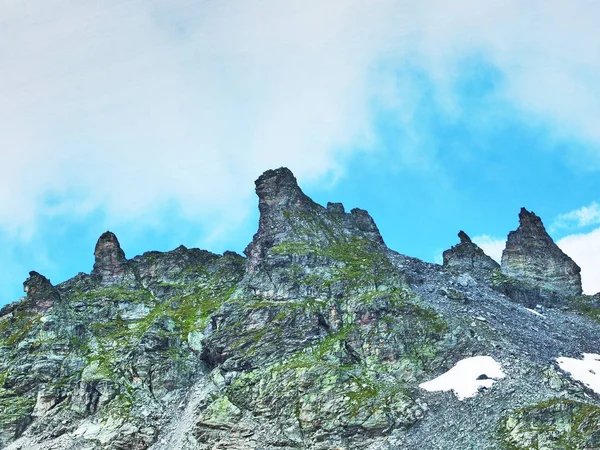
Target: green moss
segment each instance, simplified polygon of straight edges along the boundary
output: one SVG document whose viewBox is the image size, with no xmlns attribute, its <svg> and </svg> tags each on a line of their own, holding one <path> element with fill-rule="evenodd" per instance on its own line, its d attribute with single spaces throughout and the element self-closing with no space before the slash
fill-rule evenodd
<svg viewBox="0 0 600 450">
<path fill-rule="evenodd" d="M 397 272 L 381 249 L 368 239 L 360 237 L 353 236 L 345 240 L 339 240 L 325 250 L 325 254 L 333 259 L 342 263 L 339 267 L 334 267 L 334 280 L 340 280 L 346 283 L 350 289 L 354 289 L 358 287 L 362 289 L 369 288 L 377 290 L 381 285 L 390 284 L 403 284 Z"/>
<path fill-rule="evenodd" d="M 284 255 L 295 254 L 299 255 L 312 254 L 321 254 L 321 250 L 317 247 L 306 242 L 284 242 L 272 247 L 270 252 L 275 255 Z"/>
<path fill-rule="evenodd" d="M 600 446 L 600 407 L 567 399 L 551 399 L 513 411 L 510 415 L 502 420 L 500 428 L 500 435 L 504 448 L 508 450 L 525 450 L 542 448 L 572 450 L 583 450 Z"/>
<path fill-rule="evenodd" d="M 246 309 L 274 308 L 278 310 L 282 310 L 281 312 L 285 314 L 285 311 L 296 310 L 319 311 L 328 305 L 328 301 L 311 298 L 297 300 L 291 299 L 284 301 L 279 301 L 265 300 L 259 297 L 254 299 L 245 301 L 242 306 Z"/>
<path fill-rule="evenodd" d="M 575 297 L 571 299 L 570 305 L 575 311 L 592 319 L 600 323 L 600 301 L 596 298 L 591 296 L 581 295 L 582 296 Z"/>
<path fill-rule="evenodd" d="M 24 421 L 28 422 L 36 402 L 35 398 L 22 395 L 17 395 L 9 391 L 2 389 L 0 392 L 0 425 L 5 429 L 12 427 L 16 427 L 15 435 L 20 434 L 19 423 Z"/>
<path fill-rule="evenodd" d="M 235 290 L 235 286 L 230 287 L 214 289 L 199 289 L 194 293 L 185 295 L 171 302 L 168 308 L 164 309 L 165 314 L 174 320 L 176 325 L 181 331 L 182 338 L 186 340 L 189 333 L 197 329 L 203 329 L 210 315 L 220 308 L 223 303 L 232 295 Z"/>
<path fill-rule="evenodd" d="M 33 326 L 40 320 L 41 316 L 37 313 L 31 311 L 26 308 L 24 304 L 20 304 L 15 309 L 12 316 L 3 318 L 0 322 L 0 345 L 8 346 L 12 346 L 22 339 Z"/>
<path fill-rule="evenodd" d="M 114 286 L 105 288 L 92 290 L 84 292 L 76 292 L 71 295 L 71 301 L 81 301 L 87 303 L 92 302 L 97 303 L 99 299 L 115 301 L 124 301 L 134 303 L 147 303 L 152 301 L 152 295 L 147 289 L 127 289 L 120 286 Z"/>
<path fill-rule="evenodd" d="M 41 315 L 35 315 L 24 323 L 22 325 L 19 329 L 8 337 L 5 341 L 6 345 L 10 346 L 14 345 L 20 341 L 26 336 L 33 326 L 39 322 L 41 318 Z"/>
</svg>

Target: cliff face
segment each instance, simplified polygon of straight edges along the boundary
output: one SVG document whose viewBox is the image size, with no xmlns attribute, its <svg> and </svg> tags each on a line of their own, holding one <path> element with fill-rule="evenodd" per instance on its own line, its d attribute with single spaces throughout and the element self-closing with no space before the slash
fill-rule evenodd
<svg viewBox="0 0 600 450">
<path fill-rule="evenodd" d="M 522 208 L 519 215 L 519 226 L 516 230 L 509 233 L 507 243 L 502 256 L 502 272 L 506 275 L 558 293 L 565 296 L 576 296 L 582 294 L 580 271 L 579 266 L 559 248 L 548 234 L 540 218 L 532 212 Z"/>
<path fill-rule="evenodd" d="M 600 447 L 600 394 L 563 372 L 557 358 L 599 353 L 600 310 L 594 297 L 569 298 L 553 289 L 551 307 L 530 311 L 520 305 L 539 301 L 540 277 L 522 281 L 507 275 L 462 232 L 461 243 L 444 253 L 444 268 L 388 250 L 370 214 L 357 208 L 347 214 L 341 204 L 318 205 L 303 193 L 289 169 L 266 171 L 256 182 L 260 214 L 259 229 L 242 256 L 229 251 L 223 255 L 182 247 L 166 253 L 150 252 L 127 260 L 114 234 L 107 232 L 98 239 L 92 275 L 81 274 L 57 286 L 35 271 L 25 283 L 27 297 L 0 310 L 0 445 L 10 449 L 324 449 L 384 449 L 531 448 L 541 442 L 547 448 L 583 449 Z M 451 392 L 428 391 L 429 382 L 456 366 L 464 367 L 473 356 L 487 356 L 499 365 L 492 371 L 481 365 L 461 375 L 461 383 L 471 376 L 472 396 L 461 400 Z M 528 249 L 531 233 L 511 242 L 511 248 Z M 531 261 L 525 258 L 525 274 Z"/>
</svg>

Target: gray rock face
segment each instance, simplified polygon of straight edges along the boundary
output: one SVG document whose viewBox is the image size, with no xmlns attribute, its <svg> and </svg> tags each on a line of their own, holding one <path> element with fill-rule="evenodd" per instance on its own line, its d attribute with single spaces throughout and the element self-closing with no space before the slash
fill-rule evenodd
<svg viewBox="0 0 600 450">
<path fill-rule="evenodd" d="M 576 296 L 582 293 L 580 270 L 579 266 L 559 248 L 548 234 L 540 218 L 532 212 L 522 208 L 519 215 L 520 224 L 516 230 L 509 233 L 507 243 L 502 255 L 502 273 L 509 276 L 558 293 L 565 296 Z"/>
<path fill-rule="evenodd" d="M 108 231 L 101 235 L 96 245 L 94 253 L 95 261 L 91 276 L 98 278 L 104 284 L 115 284 L 122 280 L 125 273 L 126 258 L 117 238 L 112 232 Z"/>
<path fill-rule="evenodd" d="M 460 239 L 460 243 L 443 252 L 443 268 L 471 274 L 476 278 L 490 280 L 494 272 L 500 270 L 500 265 L 485 253 L 480 247 L 473 243 L 467 234 L 461 230 L 458 234 Z"/>
<path fill-rule="evenodd" d="M 38 312 L 44 312 L 51 308 L 55 302 L 60 300 L 60 295 L 47 278 L 35 271 L 31 271 L 29 274 L 29 278 L 23 283 L 29 305 L 32 310 Z"/>
<path fill-rule="evenodd" d="M 253 273 L 271 248 L 281 244 L 294 242 L 299 245 L 309 242 L 311 246 L 328 245 L 333 240 L 352 235 L 364 237 L 378 244 L 383 244 L 383 240 L 375 223 L 367 211 L 356 208 L 351 210 L 350 214 L 345 213 L 342 203 L 329 203 L 327 209 L 317 204 L 304 194 L 298 185 L 296 179 L 290 170 L 285 167 L 264 172 L 255 183 L 259 204 L 260 217 L 258 231 L 244 252 L 248 258 L 248 272 Z"/>
<path fill-rule="evenodd" d="M 244 257 L 231 251 L 221 255 L 181 246 L 169 252 L 151 252 L 126 260 L 115 236 L 108 232 L 98 241 L 93 275 L 81 273 L 54 288 L 46 278 L 34 273 L 26 283 L 28 297 L 0 309 L 0 447 L 10 450 L 181 450 L 238 449 L 287 450 L 504 449 L 555 448 L 581 450 L 600 447 L 600 396 L 558 370 L 556 357 L 599 352 L 600 304 L 597 297 L 583 296 L 568 304 L 560 293 L 550 291 L 561 309 L 541 307 L 529 312 L 514 300 L 535 308 L 527 283 L 502 274 L 464 232 L 459 233 L 461 242 L 445 254 L 445 269 L 387 249 L 372 218 L 363 209 L 346 213 L 342 204 L 318 205 L 301 192 L 292 173 L 284 168 L 264 173 L 256 183 L 261 215 L 259 228 Z M 427 392 L 419 384 L 437 378 L 463 359 L 478 355 L 492 356 L 502 367 L 507 376 L 479 390 L 475 397 L 460 401 L 450 392 Z M 486 372 L 476 374 L 483 385 L 489 382 Z M 491 283 L 485 274 L 494 271 Z"/>
</svg>

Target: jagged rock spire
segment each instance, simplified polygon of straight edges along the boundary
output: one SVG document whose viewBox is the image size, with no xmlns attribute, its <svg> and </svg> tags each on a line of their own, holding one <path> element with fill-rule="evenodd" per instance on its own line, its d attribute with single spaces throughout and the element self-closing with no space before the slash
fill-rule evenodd
<svg viewBox="0 0 600 450">
<path fill-rule="evenodd" d="M 43 312 L 49 309 L 55 302 L 60 300 L 60 296 L 58 292 L 51 283 L 49 279 L 35 271 L 30 271 L 28 277 L 23 284 L 25 294 L 26 292 L 30 308 L 38 312 Z"/>
<path fill-rule="evenodd" d="M 258 231 L 244 252 L 248 257 L 248 272 L 253 273 L 270 248 L 283 242 L 307 242 L 314 246 L 330 245 L 332 238 L 357 235 L 367 238 L 377 244 L 383 244 L 383 240 L 375 223 L 367 211 L 355 208 L 348 214 L 341 203 L 331 203 L 325 208 L 306 196 L 300 188 L 294 175 L 288 168 L 283 167 L 278 169 L 265 171 L 255 182 L 259 203 L 260 218 Z"/>
<path fill-rule="evenodd" d="M 114 233 L 107 231 L 100 236 L 97 242 L 94 253 L 95 261 L 92 272 L 92 276 L 100 279 L 103 284 L 112 284 L 121 280 L 125 272 L 125 266 L 126 260 L 124 252 L 121 248 L 118 240 Z"/>
<path fill-rule="evenodd" d="M 464 231 L 460 230 L 458 234 L 459 239 L 461 244 L 466 243 L 470 243 L 472 242 L 470 238 Z"/>
<path fill-rule="evenodd" d="M 579 266 L 557 246 L 547 232 L 540 218 L 535 214 L 522 207 L 519 216 L 519 226 L 516 230 L 509 233 L 506 246 L 502 255 L 502 272 L 517 279 L 535 284 L 537 286 L 554 291 L 566 296 L 573 296 L 582 294 L 580 270 Z"/>
<path fill-rule="evenodd" d="M 294 175 L 288 168 L 283 167 L 275 170 L 268 170 L 261 175 L 255 182 L 256 192 L 259 198 L 259 209 L 261 213 L 261 218 L 267 215 L 269 209 L 287 208 L 300 209 L 305 209 L 314 207 L 315 203 L 307 196 L 301 190 Z"/>
<path fill-rule="evenodd" d="M 494 271 L 500 269 L 500 265 L 485 253 L 481 248 L 471 241 L 470 237 L 465 232 L 461 230 L 458 234 L 460 243 L 443 252 L 443 268 L 468 273 L 479 279 L 489 279 Z"/>
</svg>

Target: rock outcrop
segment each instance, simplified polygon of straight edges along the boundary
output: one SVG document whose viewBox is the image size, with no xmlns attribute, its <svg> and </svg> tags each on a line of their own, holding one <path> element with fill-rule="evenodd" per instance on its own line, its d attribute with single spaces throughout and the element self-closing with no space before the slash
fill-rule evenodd
<svg viewBox="0 0 600 450">
<path fill-rule="evenodd" d="M 445 269 L 452 270 L 463 273 L 468 273 L 478 279 L 483 279 L 490 280 L 494 272 L 500 270 L 500 265 L 485 253 L 480 247 L 473 243 L 467 234 L 461 230 L 458 234 L 460 243 L 443 252 L 443 266 Z"/>
<path fill-rule="evenodd" d="M 334 240 L 344 239 L 350 236 L 358 236 L 363 237 L 377 244 L 383 244 L 383 240 L 375 223 L 367 211 L 355 208 L 348 214 L 341 203 L 329 203 L 326 208 L 314 202 L 302 192 L 293 173 L 287 168 L 265 171 L 255 182 L 260 211 L 259 228 L 253 239 L 244 252 L 248 258 L 248 272 L 253 273 L 261 262 L 265 260 L 270 249 L 278 245 L 295 243 L 297 245 L 308 244 L 313 247 L 322 247 L 330 245 Z"/>
<path fill-rule="evenodd" d="M 582 293 L 580 270 L 579 266 L 557 246 L 547 232 L 541 220 L 537 215 L 522 208 L 519 215 L 520 224 L 516 231 L 509 232 L 507 243 L 502 255 L 501 269 L 503 274 L 536 286 L 553 291 L 568 297 L 576 296 Z"/>
<path fill-rule="evenodd" d="M 97 242 L 94 253 L 95 261 L 91 275 L 99 280 L 104 284 L 108 285 L 117 283 L 121 281 L 126 272 L 125 267 L 127 262 L 124 251 L 121 248 L 118 240 L 115 234 L 109 231 L 107 231 L 100 236 Z"/>
<path fill-rule="evenodd" d="M 561 372 L 557 357 L 577 357 L 582 353 L 599 353 L 600 311 L 597 297 L 581 296 L 569 303 L 559 292 L 550 291 L 560 308 L 537 307 L 539 296 L 530 284 L 500 273 L 490 259 L 461 231 L 460 243 L 445 253 L 445 268 L 402 255 L 386 247 L 372 218 L 363 210 L 346 211 L 339 202 L 320 206 L 302 192 L 288 168 L 263 173 L 256 184 L 260 211 L 259 228 L 244 257 L 231 251 L 222 255 L 181 246 L 169 252 L 150 251 L 127 260 L 114 234 L 106 232 L 97 243 L 94 270 L 53 287 L 45 277 L 33 272 L 26 283 L 27 297 L 0 309 L 0 447 L 9 450 L 171 450 L 248 449 L 281 450 L 506 449 L 544 448 L 578 450 L 600 447 L 600 393 Z M 470 377 L 478 394 L 462 402 L 451 392 L 429 392 L 419 386 L 440 376 L 466 358 L 489 355 L 506 375 L 493 383 L 482 369 Z"/>
<path fill-rule="evenodd" d="M 32 310 L 38 312 L 42 312 L 46 311 L 53 306 L 54 303 L 60 300 L 60 296 L 58 292 L 51 283 L 49 279 L 35 271 L 31 271 L 29 274 L 29 278 L 23 283 L 24 291 L 27 295 L 27 300 Z"/>
</svg>

